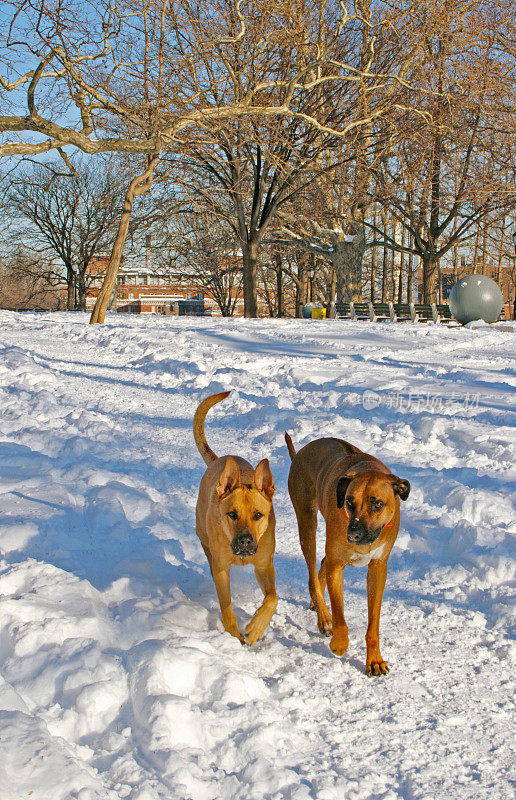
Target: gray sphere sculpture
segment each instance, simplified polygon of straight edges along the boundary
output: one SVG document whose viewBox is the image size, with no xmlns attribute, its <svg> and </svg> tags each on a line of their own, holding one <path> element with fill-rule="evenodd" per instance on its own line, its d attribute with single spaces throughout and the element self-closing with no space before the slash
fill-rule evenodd
<svg viewBox="0 0 516 800">
<path fill-rule="evenodd" d="M 303 305 L 301 309 L 301 313 L 303 318 L 312 318 L 312 311 L 314 307 L 314 303 L 307 303 Z"/>
<path fill-rule="evenodd" d="M 453 287 L 449 296 L 449 303 L 451 312 L 458 322 L 464 325 L 470 322 L 481 319 L 488 323 L 494 322 L 498 319 L 503 303 L 503 296 L 500 288 L 494 280 L 484 275 L 470 274 L 459 280 Z"/>
</svg>

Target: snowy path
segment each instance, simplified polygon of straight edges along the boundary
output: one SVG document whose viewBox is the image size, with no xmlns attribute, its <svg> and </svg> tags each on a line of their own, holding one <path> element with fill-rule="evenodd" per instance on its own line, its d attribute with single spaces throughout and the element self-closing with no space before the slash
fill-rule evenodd
<svg viewBox="0 0 516 800">
<path fill-rule="evenodd" d="M 448 330 L 425 325 L 116 317 L 92 329 L 83 315 L 0 315 L 0 800 L 119 800 L 399 800 L 512 798 L 514 649 L 511 642 L 514 512 L 514 333 L 494 328 Z M 306 572 L 287 490 L 288 459 L 282 433 L 287 429 L 298 447 L 316 436 L 339 436 L 373 452 L 413 485 L 390 566 L 382 617 L 382 651 L 392 668 L 388 677 L 374 681 L 365 677 L 365 569 L 345 570 L 345 602 L 351 646 L 342 661 L 333 657 L 308 608 Z M 207 417 L 207 438 L 216 453 L 238 452 L 255 462 L 268 456 L 276 482 L 278 610 L 262 642 L 248 649 L 222 632 L 214 588 L 194 527 L 196 492 L 204 468 L 191 436 L 191 418 L 202 397 L 226 387 L 234 392 Z M 232 576 L 234 605 L 242 627 L 261 599 L 251 571 L 239 569 Z"/>
</svg>

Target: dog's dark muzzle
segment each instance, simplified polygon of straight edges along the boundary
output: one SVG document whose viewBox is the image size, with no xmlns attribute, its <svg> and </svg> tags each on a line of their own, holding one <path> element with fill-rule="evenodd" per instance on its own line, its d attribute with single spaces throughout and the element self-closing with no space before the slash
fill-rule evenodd
<svg viewBox="0 0 516 800">
<path fill-rule="evenodd" d="M 381 528 L 376 530 L 370 530 L 361 522 L 356 520 L 348 522 L 347 539 L 349 543 L 361 545 L 368 545 L 373 543 L 379 536 L 381 532 Z"/>
<path fill-rule="evenodd" d="M 241 557 L 249 557 L 254 555 L 257 550 L 257 544 L 250 533 L 246 532 L 241 532 L 243 533 L 236 534 L 231 543 L 231 548 L 234 554 Z"/>
</svg>

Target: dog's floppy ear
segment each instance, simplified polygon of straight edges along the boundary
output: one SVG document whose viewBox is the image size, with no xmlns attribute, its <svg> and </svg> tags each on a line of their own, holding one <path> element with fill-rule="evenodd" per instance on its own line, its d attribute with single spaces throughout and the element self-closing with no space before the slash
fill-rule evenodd
<svg viewBox="0 0 516 800">
<path fill-rule="evenodd" d="M 257 466 L 254 473 L 253 484 L 256 489 L 266 495 L 271 501 L 276 489 L 273 477 L 269 466 L 269 462 L 267 459 L 263 459 Z"/>
<path fill-rule="evenodd" d="M 410 492 L 410 484 L 408 480 L 400 478 L 396 476 L 392 476 L 392 482 L 394 493 L 399 495 L 401 500 L 405 501 L 408 497 Z"/>
<path fill-rule="evenodd" d="M 228 457 L 225 466 L 218 483 L 216 489 L 219 498 L 232 491 L 238 486 L 240 485 L 240 472 L 237 463 L 233 458 Z"/>
<path fill-rule="evenodd" d="M 346 493 L 351 480 L 362 471 L 361 466 L 355 464 L 346 471 L 345 475 L 340 478 L 337 487 L 337 507 L 341 509 L 344 505 Z"/>
<path fill-rule="evenodd" d="M 336 494 L 337 498 L 337 507 L 340 508 L 344 507 L 346 493 L 352 476 L 347 476 L 347 475 L 340 478 L 337 485 L 337 490 Z"/>
</svg>

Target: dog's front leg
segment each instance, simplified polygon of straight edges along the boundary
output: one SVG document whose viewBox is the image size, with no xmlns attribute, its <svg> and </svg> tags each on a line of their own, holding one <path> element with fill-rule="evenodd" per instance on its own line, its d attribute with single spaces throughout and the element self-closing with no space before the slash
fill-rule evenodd
<svg viewBox="0 0 516 800">
<path fill-rule="evenodd" d="M 381 655 L 379 645 L 379 624 L 381 607 L 387 572 L 387 561 L 374 560 L 369 563 L 367 578 L 368 620 L 368 625 L 366 635 L 366 674 L 378 676 L 389 672 L 389 668 Z"/>
<path fill-rule="evenodd" d="M 212 572 L 221 610 L 222 620 L 225 630 L 233 636 L 239 639 L 242 644 L 245 644 L 245 640 L 238 628 L 237 620 L 232 607 L 230 584 L 230 567 L 220 568 L 213 563 Z"/>
<path fill-rule="evenodd" d="M 277 607 L 277 598 L 275 584 L 275 573 L 272 558 L 269 563 L 264 569 L 255 566 L 255 575 L 258 583 L 263 591 L 264 597 L 263 603 L 259 607 L 246 627 L 246 640 L 248 644 L 253 644 L 262 637 Z"/>
<path fill-rule="evenodd" d="M 344 655 L 349 645 L 348 628 L 344 617 L 343 600 L 343 565 L 339 562 L 326 560 L 326 571 L 328 591 L 331 603 L 333 628 L 333 633 L 330 643 L 330 648 L 335 655 L 340 656 Z"/>
</svg>

